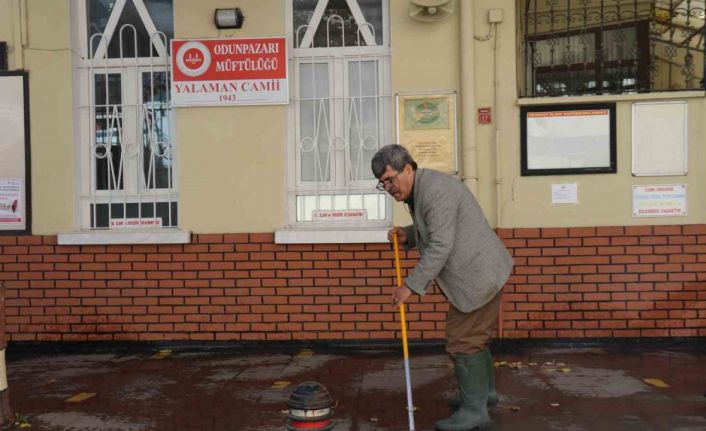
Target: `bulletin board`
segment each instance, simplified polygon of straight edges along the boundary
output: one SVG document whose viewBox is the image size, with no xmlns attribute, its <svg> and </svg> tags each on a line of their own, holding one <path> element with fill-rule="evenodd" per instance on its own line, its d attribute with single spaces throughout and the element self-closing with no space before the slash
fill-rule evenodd
<svg viewBox="0 0 706 431">
<path fill-rule="evenodd" d="M 0 228 L 0 234 L 31 234 L 30 183 L 29 96 L 28 74 L 24 71 L 0 71 Z"/>
<path fill-rule="evenodd" d="M 688 160 L 687 156 L 688 140 L 687 124 L 688 110 L 687 101 L 670 101 L 668 102 L 656 102 L 634 103 L 632 111 L 632 173 L 636 176 L 653 176 L 686 175 L 688 170 Z"/>
<path fill-rule="evenodd" d="M 527 106 L 521 107 L 521 176 L 613 173 L 617 173 L 616 127 L 615 104 L 611 103 L 595 104 L 549 105 Z"/>
</svg>

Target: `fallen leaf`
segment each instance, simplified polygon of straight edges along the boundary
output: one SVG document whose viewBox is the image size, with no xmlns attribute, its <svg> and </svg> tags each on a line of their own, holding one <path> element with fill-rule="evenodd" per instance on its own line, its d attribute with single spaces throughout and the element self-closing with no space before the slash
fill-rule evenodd
<svg viewBox="0 0 706 431">
<path fill-rule="evenodd" d="M 420 411 L 422 410 L 419 407 L 415 406 L 413 406 L 412 410 L 413 412 Z M 407 407 L 405 407 L 405 410 L 409 411 L 409 408 Z"/>
<path fill-rule="evenodd" d="M 508 409 L 513 412 L 517 412 L 520 411 L 520 407 L 518 406 L 509 406 Z"/>
<path fill-rule="evenodd" d="M 167 357 L 171 354 L 171 350 L 167 349 L 163 349 L 161 350 L 160 350 L 151 357 L 153 359 L 162 359 Z"/>
<path fill-rule="evenodd" d="M 555 371 L 555 368 L 545 368 L 545 370 L 550 372 Z"/>
<path fill-rule="evenodd" d="M 527 364 L 530 366 L 535 366 L 539 365 L 535 362 L 531 362 Z"/>
<path fill-rule="evenodd" d="M 16 419 L 15 423 L 26 422 L 30 421 L 29 420 L 29 416 L 16 412 L 15 415 L 15 419 Z"/>
<path fill-rule="evenodd" d="M 314 353 L 313 350 L 307 349 L 302 349 L 298 354 L 297 356 L 300 357 L 309 357 L 313 356 Z"/>
<path fill-rule="evenodd" d="M 18 426 L 21 428 L 31 428 L 32 425 L 31 424 L 24 422 L 26 423 L 22 423 Z"/>
<path fill-rule="evenodd" d="M 378 418 L 376 417 L 371 417 L 370 420 L 372 422 L 377 422 L 378 420 Z"/>
<path fill-rule="evenodd" d="M 659 379 L 653 378 L 647 378 L 642 380 L 646 383 L 659 388 L 669 388 L 669 385 L 663 381 Z"/>
<path fill-rule="evenodd" d="M 75 395 L 65 400 L 65 402 L 72 403 L 78 403 L 94 397 L 98 394 L 97 393 L 87 392 L 83 392 Z"/>
<path fill-rule="evenodd" d="M 570 372 L 571 370 L 570 368 L 566 367 L 562 368 L 560 368 L 559 371 L 566 373 Z"/>
<path fill-rule="evenodd" d="M 277 389 L 281 389 L 285 388 L 291 384 L 291 382 L 289 381 L 276 381 L 272 384 L 271 388 Z"/>
<path fill-rule="evenodd" d="M 560 404 L 558 403 L 551 403 L 550 405 L 553 407 L 559 407 Z"/>
</svg>

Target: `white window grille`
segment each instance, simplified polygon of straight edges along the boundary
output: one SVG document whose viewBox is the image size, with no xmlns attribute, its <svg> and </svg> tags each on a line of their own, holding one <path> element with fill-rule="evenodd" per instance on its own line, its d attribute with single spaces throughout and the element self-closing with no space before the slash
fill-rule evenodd
<svg viewBox="0 0 706 431">
<path fill-rule="evenodd" d="M 172 113 L 170 106 L 170 65 L 169 42 L 173 36 L 173 0 L 72 0 L 72 10 L 75 50 L 81 57 L 75 61 L 75 133 L 79 140 L 77 191 L 80 197 L 77 206 L 79 229 L 121 229 L 131 227 L 173 228 L 178 226 L 178 193 Z"/>
<path fill-rule="evenodd" d="M 370 170 L 370 160 L 379 148 L 390 143 L 392 131 L 390 122 L 392 106 L 390 86 L 390 54 L 388 30 L 388 0 L 287 0 L 292 47 L 290 73 L 292 100 L 289 109 L 289 135 L 288 156 L 290 173 L 288 183 L 289 223 L 295 227 L 334 225 L 379 227 L 389 225 L 392 202 L 375 188 L 377 181 Z"/>
</svg>

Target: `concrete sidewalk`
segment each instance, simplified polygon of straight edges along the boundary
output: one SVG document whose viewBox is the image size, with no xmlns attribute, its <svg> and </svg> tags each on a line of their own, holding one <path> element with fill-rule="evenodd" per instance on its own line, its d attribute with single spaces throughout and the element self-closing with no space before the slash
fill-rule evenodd
<svg viewBox="0 0 706 431">
<path fill-rule="evenodd" d="M 319 348 L 274 352 L 227 350 L 138 350 L 107 353 L 13 355 L 11 346 L 8 364 L 11 404 L 21 420 L 11 428 L 59 431 L 234 430 L 253 431 L 284 430 L 289 391 L 302 381 L 315 380 L 326 386 L 337 403 L 334 430 L 408 430 L 402 354 L 395 350 L 362 350 Z M 578 348 L 532 348 L 514 349 L 496 354 L 496 376 L 502 404 L 491 410 L 495 430 L 548 430 L 595 431 L 706 430 L 706 353 L 702 349 L 631 349 L 586 347 Z M 410 348 L 417 430 L 432 430 L 435 421 L 449 414 L 446 398 L 452 394 L 455 386 L 449 361 L 441 348 Z M 78 394 L 88 398 L 78 402 L 65 401 Z M 661 388 L 659 380 L 670 386 Z"/>
</svg>

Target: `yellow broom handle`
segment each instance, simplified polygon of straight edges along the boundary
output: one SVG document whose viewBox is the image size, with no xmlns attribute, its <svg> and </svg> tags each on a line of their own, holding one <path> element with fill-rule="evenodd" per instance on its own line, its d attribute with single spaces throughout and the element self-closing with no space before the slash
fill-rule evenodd
<svg viewBox="0 0 706 431">
<path fill-rule="evenodd" d="M 398 242 L 397 231 L 393 231 L 393 239 L 395 259 L 396 269 L 397 283 L 398 287 L 403 285 L 402 281 L 400 264 L 400 260 Z M 400 316 L 402 332 L 403 342 L 403 350 L 404 358 L 408 358 L 408 348 L 406 328 L 405 308 L 404 303 L 400 303 Z"/>
</svg>

